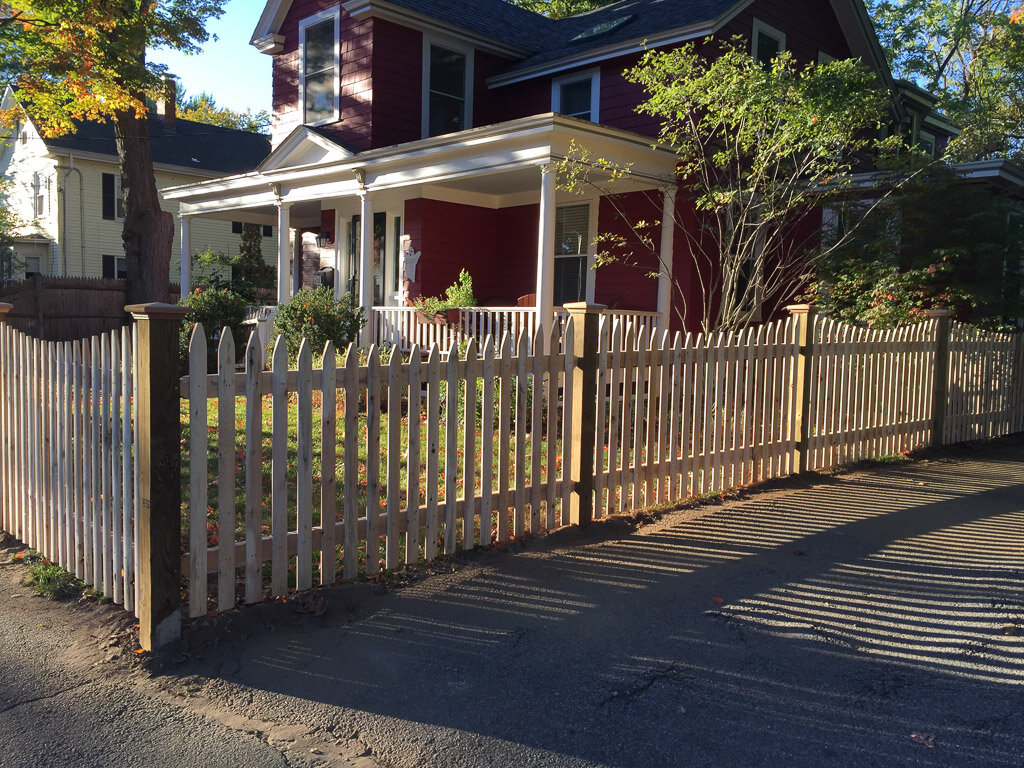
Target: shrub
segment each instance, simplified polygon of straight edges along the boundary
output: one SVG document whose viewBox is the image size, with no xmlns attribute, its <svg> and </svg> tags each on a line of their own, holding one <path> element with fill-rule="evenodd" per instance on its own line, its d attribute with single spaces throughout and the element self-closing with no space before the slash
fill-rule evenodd
<svg viewBox="0 0 1024 768">
<path fill-rule="evenodd" d="M 75 600 L 81 596 L 85 587 L 84 583 L 67 571 L 54 563 L 44 560 L 32 564 L 24 579 L 24 584 L 33 589 L 39 594 L 52 600 L 67 601 Z"/>
<path fill-rule="evenodd" d="M 248 339 L 247 329 L 243 324 L 247 310 L 247 303 L 244 297 L 227 289 L 202 288 L 198 287 L 180 302 L 190 311 L 182 327 L 179 345 L 183 371 L 187 368 L 188 361 L 188 345 L 194 326 L 198 323 L 202 323 L 207 343 L 208 371 L 216 371 L 217 351 L 222 329 L 227 326 L 231 329 L 236 351 L 236 362 L 243 358 Z"/>
<path fill-rule="evenodd" d="M 365 321 L 362 308 L 354 305 L 352 294 L 345 294 L 336 302 L 331 288 L 322 287 L 302 289 L 289 301 L 279 308 L 275 321 L 275 334 L 284 337 L 290 362 L 296 362 L 303 337 L 308 339 L 314 357 L 320 356 L 327 341 L 332 341 L 340 355 L 351 342 L 356 340 L 359 332 Z"/>
<path fill-rule="evenodd" d="M 423 313 L 429 316 L 444 312 L 450 309 L 465 307 L 477 306 L 477 302 L 473 292 L 472 279 L 467 270 L 463 269 L 460 273 L 458 280 L 446 289 L 444 297 L 418 297 L 413 300 L 413 304 Z"/>
</svg>

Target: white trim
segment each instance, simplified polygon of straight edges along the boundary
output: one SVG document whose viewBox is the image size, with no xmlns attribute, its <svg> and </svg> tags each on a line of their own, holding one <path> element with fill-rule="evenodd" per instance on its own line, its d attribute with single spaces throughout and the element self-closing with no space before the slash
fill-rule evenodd
<svg viewBox="0 0 1024 768">
<path fill-rule="evenodd" d="M 299 102 L 298 107 L 303 125 L 316 126 L 336 122 L 340 115 L 340 70 L 341 66 L 340 51 L 340 8 L 332 8 L 303 19 L 299 23 L 298 54 L 298 68 Z M 333 19 L 334 25 L 334 64 L 333 112 L 332 117 L 314 122 L 306 122 L 305 105 L 306 76 L 305 69 L 305 36 L 308 28 Z"/>
<path fill-rule="evenodd" d="M 474 49 L 463 42 L 450 38 L 424 34 L 423 38 L 421 92 L 421 139 L 430 139 L 430 75 L 431 47 L 435 46 L 464 55 L 466 60 L 464 84 L 464 120 L 463 131 L 473 127 L 474 53 Z"/>
<path fill-rule="evenodd" d="M 786 34 L 755 17 L 754 16 L 752 24 L 751 47 L 751 54 L 756 60 L 759 40 L 762 34 L 779 41 L 779 52 L 786 50 Z"/>
<path fill-rule="evenodd" d="M 557 77 L 552 80 L 552 103 L 551 110 L 555 113 L 561 113 L 561 90 L 564 85 L 589 79 L 591 84 L 590 105 L 590 113 L 589 120 L 594 123 L 599 123 L 600 105 L 600 68 L 592 68 L 592 69 L 576 72 Z"/>
</svg>

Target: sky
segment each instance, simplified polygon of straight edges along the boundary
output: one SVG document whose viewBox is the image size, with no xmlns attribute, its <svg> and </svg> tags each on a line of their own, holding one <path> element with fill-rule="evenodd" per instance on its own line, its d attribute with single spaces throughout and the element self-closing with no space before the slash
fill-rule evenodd
<svg viewBox="0 0 1024 768">
<path fill-rule="evenodd" d="M 166 64 L 189 95 L 197 95 L 204 90 L 213 96 L 218 106 L 240 111 L 248 109 L 271 111 L 271 57 L 259 52 L 248 43 L 265 4 L 262 0 L 230 0 L 225 5 L 225 12 L 219 19 L 208 24 L 207 29 L 219 39 L 207 42 L 201 54 L 189 56 L 170 50 L 148 51 L 150 61 Z"/>
</svg>

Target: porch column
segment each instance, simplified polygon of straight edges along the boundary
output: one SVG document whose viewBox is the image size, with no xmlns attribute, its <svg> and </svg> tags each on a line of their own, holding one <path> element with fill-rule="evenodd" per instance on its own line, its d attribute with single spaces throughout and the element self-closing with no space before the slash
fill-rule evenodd
<svg viewBox="0 0 1024 768">
<path fill-rule="evenodd" d="M 191 216 L 184 215 L 180 215 L 180 256 L 181 260 L 180 269 L 180 296 L 184 299 L 191 291 Z"/>
<path fill-rule="evenodd" d="M 660 262 L 658 282 L 657 310 L 659 315 L 659 330 L 664 331 L 670 327 L 673 278 L 674 224 L 676 189 L 665 190 L 663 197 L 663 205 L 660 250 Z"/>
<path fill-rule="evenodd" d="M 545 346 L 549 340 L 553 321 L 553 292 L 555 245 L 554 241 L 556 201 L 556 168 L 552 165 L 542 167 L 539 219 L 539 227 L 536 298 L 537 325 L 541 332 Z"/>
<path fill-rule="evenodd" d="M 334 292 L 335 300 L 340 300 L 343 293 L 343 288 L 347 285 L 348 275 L 343 273 L 342 266 L 344 257 L 343 250 L 343 236 L 342 238 L 343 227 L 342 214 L 336 205 L 334 212 L 334 267 L 335 271 L 334 286 Z"/>
<path fill-rule="evenodd" d="M 360 258 L 358 270 L 359 278 L 359 305 L 364 308 L 366 323 L 363 327 L 360 337 L 362 346 L 368 346 L 372 343 L 373 331 L 373 268 L 372 262 L 373 250 L 373 208 L 371 194 L 364 189 L 360 194 Z"/>
<path fill-rule="evenodd" d="M 290 203 L 278 202 L 278 244 L 277 294 L 278 306 L 286 303 L 290 297 L 289 265 L 291 244 L 290 223 Z"/>
</svg>

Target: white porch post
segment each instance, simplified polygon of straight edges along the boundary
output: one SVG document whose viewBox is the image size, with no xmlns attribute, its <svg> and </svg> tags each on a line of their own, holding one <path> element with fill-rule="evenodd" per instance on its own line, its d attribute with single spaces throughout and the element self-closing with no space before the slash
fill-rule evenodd
<svg viewBox="0 0 1024 768">
<path fill-rule="evenodd" d="M 191 216 L 184 215 L 180 215 L 180 253 L 181 263 L 180 268 L 181 272 L 180 277 L 180 294 L 182 299 L 191 292 Z"/>
<path fill-rule="evenodd" d="M 360 258 L 358 270 L 359 278 L 359 305 L 364 308 L 366 321 L 361 334 L 361 344 L 368 347 L 373 341 L 373 267 L 372 263 L 373 249 L 373 208 L 371 194 L 365 190 L 360 193 Z"/>
<path fill-rule="evenodd" d="M 663 331 L 668 329 L 670 325 L 673 276 L 673 260 L 675 220 L 674 215 L 675 209 L 676 189 L 669 189 L 664 191 L 661 234 L 659 275 L 658 280 L 657 309 L 659 316 L 659 329 Z"/>
<path fill-rule="evenodd" d="M 285 304 L 290 297 L 289 265 L 291 244 L 290 225 L 290 203 L 278 202 L 278 244 L 277 294 L 279 306 Z"/>
<path fill-rule="evenodd" d="M 553 320 L 553 292 L 555 245 L 554 241 L 555 217 L 556 168 L 552 165 L 542 167 L 541 189 L 539 213 L 539 228 L 536 295 L 537 326 L 541 330 L 542 338 L 546 346 L 550 337 Z"/>
<path fill-rule="evenodd" d="M 335 300 L 339 300 L 344 292 L 343 289 L 347 283 L 348 275 L 344 274 L 342 268 L 344 255 L 343 254 L 343 224 L 341 212 L 336 205 L 334 213 L 334 292 Z"/>
</svg>

